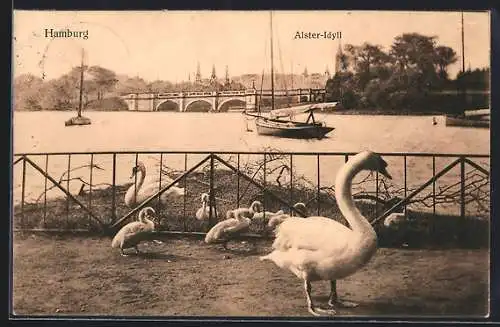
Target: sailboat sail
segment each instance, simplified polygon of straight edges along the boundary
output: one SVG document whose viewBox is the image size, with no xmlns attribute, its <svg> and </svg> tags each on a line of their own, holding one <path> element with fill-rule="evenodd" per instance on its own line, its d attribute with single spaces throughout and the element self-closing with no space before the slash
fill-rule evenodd
<svg viewBox="0 0 500 327">
<path fill-rule="evenodd" d="M 311 104 L 296 106 L 285 108 L 273 110 L 270 113 L 270 117 L 273 118 L 287 117 L 299 114 L 309 113 L 309 112 L 317 110 L 323 110 L 329 108 L 333 108 L 337 106 L 338 102 L 325 102 L 323 103 L 319 103 Z"/>
</svg>

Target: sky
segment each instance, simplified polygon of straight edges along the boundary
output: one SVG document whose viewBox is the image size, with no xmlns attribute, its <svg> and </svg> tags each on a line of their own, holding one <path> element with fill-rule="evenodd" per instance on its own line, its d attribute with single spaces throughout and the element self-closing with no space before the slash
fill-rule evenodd
<svg viewBox="0 0 500 327">
<path fill-rule="evenodd" d="M 159 79 L 176 82 L 193 78 L 198 62 L 203 77 L 209 77 L 214 64 L 219 77 L 224 76 L 226 64 L 231 76 L 249 73 L 259 74 L 270 71 L 270 11 L 264 11 L 102 11 L 23 11 L 15 10 L 13 16 L 13 76 L 29 73 L 48 79 L 58 77 L 80 64 L 82 46 L 85 50 L 85 64 L 98 65 L 112 70 L 119 74 L 141 77 L 148 81 Z M 381 45 L 385 50 L 389 49 L 395 37 L 404 33 L 416 33 L 437 37 L 437 44 L 452 47 L 460 58 L 448 71 L 453 78 L 461 68 L 461 12 L 347 11 L 273 11 L 274 65 L 276 71 L 282 73 L 302 73 L 306 66 L 309 73 L 324 73 L 327 66 L 333 73 L 335 55 L 339 46 L 339 39 L 296 39 L 297 32 L 341 32 L 341 44 L 360 45 L 365 42 Z M 490 19 L 489 12 L 464 12 L 465 56 L 465 65 L 471 69 L 490 67 Z M 88 39 L 76 38 L 51 38 L 45 36 L 45 29 L 80 31 L 88 31 Z"/>
</svg>

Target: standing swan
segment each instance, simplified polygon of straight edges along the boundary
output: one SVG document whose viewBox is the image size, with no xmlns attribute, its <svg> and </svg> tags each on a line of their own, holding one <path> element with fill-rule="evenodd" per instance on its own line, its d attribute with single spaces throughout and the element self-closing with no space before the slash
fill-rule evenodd
<svg viewBox="0 0 500 327">
<path fill-rule="evenodd" d="M 128 224 L 123 227 L 115 236 L 111 244 L 112 248 L 120 248 L 121 256 L 128 256 L 124 253 L 123 249 L 134 248 L 137 254 L 139 253 L 138 244 L 142 241 L 148 238 L 151 233 L 155 231 L 155 216 L 154 218 L 155 213 L 154 209 L 150 207 L 144 207 L 140 212 L 138 216 L 140 221 L 135 221 Z M 151 215 L 153 217 L 153 221 L 147 218 Z"/>
<path fill-rule="evenodd" d="M 386 170 L 387 164 L 379 155 L 369 151 L 364 151 L 350 158 L 348 162 L 340 169 L 336 178 L 335 189 L 336 200 L 341 212 L 349 223 L 350 228 L 330 218 L 314 216 L 305 219 L 297 217 L 289 217 L 278 226 L 272 252 L 265 256 L 260 257 L 260 260 L 270 260 L 283 269 L 288 269 L 298 277 L 304 280 L 304 287 L 306 295 L 308 310 L 311 314 L 318 316 L 323 314 L 332 315 L 337 312 L 332 308 L 338 306 L 353 307 L 357 304 L 339 300 L 337 296 L 336 281 L 351 275 L 361 268 L 367 263 L 377 250 L 377 235 L 369 222 L 362 215 L 355 205 L 351 191 L 353 178 L 362 170 L 377 171 L 388 178 L 392 178 Z M 331 291 L 328 303 L 332 309 L 323 309 L 315 307 L 311 299 L 311 281 L 329 280 L 331 285 Z"/>
<path fill-rule="evenodd" d="M 198 209 L 196 213 L 196 217 L 198 220 L 205 221 L 209 220 L 210 216 L 210 210 L 212 210 L 212 217 L 215 218 L 216 216 L 215 208 L 208 205 L 209 199 L 209 194 L 207 193 L 202 193 L 201 197 L 202 203 L 202 207 Z"/>
<path fill-rule="evenodd" d="M 159 180 L 151 180 L 144 184 L 146 173 L 145 165 L 140 160 L 134 168 L 133 166 L 131 180 L 139 171 L 140 175 L 136 187 L 135 182 L 130 186 L 125 195 L 125 203 L 128 207 L 133 208 L 155 194 L 159 191 Z M 160 197 L 161 203 L 166 204 L 173 198 L 182 198 L 184 195 L 184 188 L 173 186 L 162 193 Z M 170 184 L 174 181 L 168 177 L 162 177 L 162 183 Z"/>
<path fill-rule="evenodd" d="M 225 250 L 227 250 L 227 243 L 235 236 L 244 232 L 248 231 L 251 221 L 256 209 L 261 205 L 259 201 L 254 201 L 250 207 L 251 208 L 240 208 L 228 211 L 226 215 L 227 219 L 220 222 L 210 229 L 205 238 L 205 242 L 208 244 L 215 243 L 222 243 Z"/>
</svg>

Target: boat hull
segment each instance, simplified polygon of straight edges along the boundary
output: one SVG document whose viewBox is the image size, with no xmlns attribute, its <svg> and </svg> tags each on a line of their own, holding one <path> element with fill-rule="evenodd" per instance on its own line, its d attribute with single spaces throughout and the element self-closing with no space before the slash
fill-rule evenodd
<svg viewBox="0 0 500 327">
<path fill-rule="evenodd" d="M 85 125 L 89 125 L 91 124 L 91 120 L 89 118 L 81 116 L 75 116 L 77 117 L 73 117 L 66 121 L 65 122 L 65 126 L 70 126 Z"/>
<path fill-rule="evenodd" d="M 470 127 L 485 128 L 489 128 L 490 126 L 490 121 L 488 120 L 483 119 L 463 118 L 465 117 L 447 115 L 446 118 L 445 122 L 446 126 L 459 127 Z"/>
<path fill-rule="evenodd" d="M 303 123 L 303 124 L 291 122 L 277 122 L 261 118 L 257 118 L 255 122 L 258 135 L 264 135 L 281 137 L 288 138 L 310 139 L 315 138 L 320 139 L 326 136 L 330 132 L 334 130 L 334 128 L 321 125 L 322 124 L 309 124 Z"/>
</svg>

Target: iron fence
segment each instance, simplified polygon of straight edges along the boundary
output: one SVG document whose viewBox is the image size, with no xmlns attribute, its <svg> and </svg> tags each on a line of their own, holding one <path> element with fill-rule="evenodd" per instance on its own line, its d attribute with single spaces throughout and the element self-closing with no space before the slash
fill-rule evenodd
<svg viewBox="0 0 500 327">
<path fill-rule="evenodd" d="M 280 210 L 300 214 L 292 205 L 297 202 L 305 202 L 309 215 L 323 215 L 343 220 L 336 204 L 334 179 L 337 169 L 355 152 L 299 153 L 274 151 L 258 152 L 236 152 L 124 151 L 120 152 L 87 152 L 19 153 L 13 156 L 14 197 L 12 221 L 15 230 L 91 230 L 113 231 L 132 218 L 144 206 L 155 206 L 162 220 L 162 230 L 184 233 L 203 233 L 218 221 L 224 219 L 226 210 L 248 205 L 255 200 L 260 200 L 268 212 Z M 432 217 L 446 215 L 461 219 L 469 217 L 488 219 L 490 206 L 489 155 L 417 153 L 382 153 L 394 178 L 390 181 L 376 173 L 360 174 L 353 182 L 353 193 L 361 211 L 374 225 L 378 225 L 393 212 L 408 210 Z M 215 218 L 210 211 L 208 226 L 197 220 L 194 215 L 201 205 L 200 194 L 209 193 L 209 205 L 214 206 Z M 127 193 L 136 195 L 144 190 L 147 176 L 151 177 L 143 201 L 128 206 L 124 199 Z M 130 181 L 128 174 L 141 161 L 148 167 L 143 176 L 136 173 Z M 266 235 L 264 220 L 251 231 L 256 235 Z M 151 166 L 157 171 L 151 175 Z M 175 189 L 177 193 L 169 195 Z"/>
</svg>

